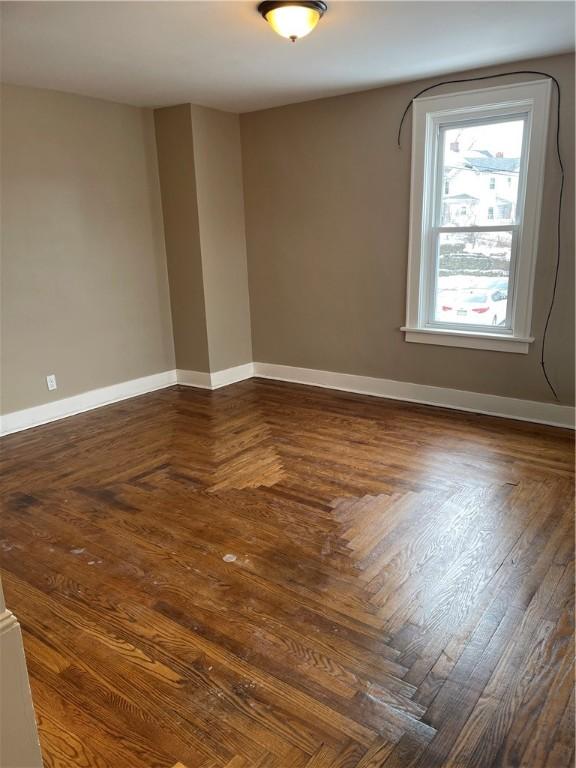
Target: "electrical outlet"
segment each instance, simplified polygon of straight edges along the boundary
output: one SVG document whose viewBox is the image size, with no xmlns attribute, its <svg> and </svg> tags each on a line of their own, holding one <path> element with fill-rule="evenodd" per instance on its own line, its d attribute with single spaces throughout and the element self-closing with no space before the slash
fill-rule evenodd
<svg viewBox="0 0 576 768">
<path fill-rule="evenodd" d="M 52 391 L 57 389 L 57 386 L 56 377 L 54 374 L 46 375 L 46 379 L 48 390 Z"/>
</svg>

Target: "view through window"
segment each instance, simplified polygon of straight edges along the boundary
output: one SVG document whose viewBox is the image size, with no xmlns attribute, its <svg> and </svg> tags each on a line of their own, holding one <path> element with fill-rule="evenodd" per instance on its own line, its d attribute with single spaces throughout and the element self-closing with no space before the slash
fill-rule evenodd
<svg viewBox="0 0 576 768">
<path fill-rule="evenodd" d="M 496 329 L 509 327 L 508 297 L 511 286 L 514 232 L 518 223 L 517 214 L 525 119 L 515 119 L 441 127 L 438 146 L 439 198 L 436 207 L 436 272 L 434 284 L 433 321 L 439 323 L 491 326 Z"/>
</svg>

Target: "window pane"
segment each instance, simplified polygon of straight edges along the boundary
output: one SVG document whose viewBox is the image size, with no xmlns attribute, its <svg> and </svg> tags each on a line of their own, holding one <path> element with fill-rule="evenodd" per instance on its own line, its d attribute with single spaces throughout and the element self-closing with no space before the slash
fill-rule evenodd
<svg viewBox="0 0 576 768">
<path fill-rule="evenodd" d="M 436 290 L 434 320 L 442 323 L 505 327 L 507 310 L 512 238 L 511 232 L 439 233 Z"/>
<path fill-rule="evenodd" d="M 521 118 L 508 121 L 443 129 L 441 133 L 443 156 L 440 215 L 441 226 L 468 226 L 503 225 L 515 223 L 524 122 Z"/>
</svg>

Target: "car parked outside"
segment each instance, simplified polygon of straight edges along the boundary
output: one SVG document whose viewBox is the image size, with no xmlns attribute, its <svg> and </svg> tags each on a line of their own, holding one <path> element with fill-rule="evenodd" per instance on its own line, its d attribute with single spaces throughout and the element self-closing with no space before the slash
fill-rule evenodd
<svg viewBox="0 0 576 768">
<path fill-rule="evenodd" d="M 507 300 L 507 290 L 504 285 L 493 290 L 472 289 L 461 291 L 443 291 L 439 294 L 436 315 L 437 321 L 455 324 L 465 323 L 467 324 L 499 326 L 504 324 L 506 320 Z"/>
</svg>

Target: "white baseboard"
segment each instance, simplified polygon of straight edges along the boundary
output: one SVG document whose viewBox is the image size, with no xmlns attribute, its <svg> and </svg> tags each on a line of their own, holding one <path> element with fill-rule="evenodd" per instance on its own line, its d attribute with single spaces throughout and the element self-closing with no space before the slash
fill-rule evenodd
<svg viewBox="0 0 576 768">
<path fill-rule="evenodd" d="M 177 381 L 179 385 L 195 387 L 214 390 L 227 385 L 251 378 L 254 376 L 254 363 L 248 363 L 222 370 L 210 373 L 191 371 L 179 369 L 176 371 Z"/>
<path fill-rule="evenodd" d="M 204 389 L 212 389 L 211 382 L 211 374 L 206 372 L 192 371 L 190 370 L 178 369 L 175 371 L 176 383 L 180 385 Z"/>
<path fill-rule="evenodd" d="M 533 401 L 363 376 L 264 363 L 249 363 L 212 373 L 183 370 L 172 370 L 113 385 L 42 405 L 6 414 L 0 418 L 0 435 L 5 435 L 34 427 L 136 396 L 177 384 L 211 390 L 254 377 L 265 378 L 326 388 L 477 413 L 574 429 L 575 409 L 569 406 Z"/>
<path fill-rule="evenodd" d="M 0 421 L 0 436 L 24 430 L 94 409 L 106 405 L 177 384 L 175 371 L 171 370 L 89 391 L 81 394 L 3 415 Z"/>
<path fill-rule="evenodd" d="M 37 406 L 6 414 L 0 417 L 0 436 L 22 431 L 139 395 L 151 392 L 177 384 L 212 390 L 252 377 L 254 369 L 252 362 L 228 369 L 212 373 L 183 370 L 171 370 L 97 389 Z"/>
<path fill-rule="evenodd" d="M 551 403 L 523 400 L 500 396 L 370 377 L 264 363 L 254 363 L 254 375 L 258 377 L 316 386 L 344 391 L 465 411 L 574 429 L 575 411 L 573 407 Z"/>
<path fill-rule="evenodd" d="M 254 363 L 248 363 L 242 365 L 236 366 L 232 368 L 215 372 L 211 374 L 211 381 L 212 389 L 217 389 L 224 386 L 244 380 L 252 378 L 254 375 Z"/>
</svg>

